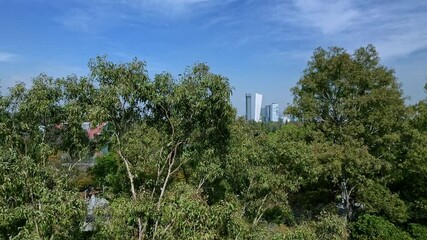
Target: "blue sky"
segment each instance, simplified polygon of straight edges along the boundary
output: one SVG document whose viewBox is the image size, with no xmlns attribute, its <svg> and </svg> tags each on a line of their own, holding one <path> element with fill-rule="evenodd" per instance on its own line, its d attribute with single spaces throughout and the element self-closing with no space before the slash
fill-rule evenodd
<svg viewBox="0 0 427 240">
<path fill-rule="evenodd" d="M 32 78 L 43 72 L 56 78 L 71 74 L 84 75 L 88 72 L 87 63 L 89 59 L 106 53 L 112 61 L 126 62 L 135 57 L 146 61 L 150 77 L 165 70 L 176 76 L 184 71 L 186 67 L 198 62 L 207 62 L 213 71 L 229 78 L 234 90 L 232 101 L 239 114 L 244 114 L 244 94 L 249 91 L 264 94 L 263 104 L 278 102 L 282 110 L 287 103 L 292 103 L 292 97 L 289 89 L 296 84 L 314 49 L 318 47 L 342 46 L 352 53 L 354 49 L 373 43 L 379 52 L 383 64 L 396 70 L 396 75 L 402 84 L 405 96 L 411 96 L 410 104 L 426 97 L 423 87 L 427 78 L 427 0 L 398 1 L 348 0 L 161 0 L 0 0 L 0 78 L 3 91 L 17 82 L 30 83 Z"/>
</svg>

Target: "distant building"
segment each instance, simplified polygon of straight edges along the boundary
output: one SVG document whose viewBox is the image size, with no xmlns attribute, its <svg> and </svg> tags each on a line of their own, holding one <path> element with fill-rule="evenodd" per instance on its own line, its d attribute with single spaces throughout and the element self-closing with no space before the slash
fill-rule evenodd
<svg viewBox="0 0 427 240">
<path fill-rule="evenodd" d="M 275 103 L 272 103 L 269 108 L 270 108 L 269 121 L 274 122 L 278 122 L 279 120 L 279 104 Z"/>
<path fill-rule="evenodd" d="M 271 110 L 271 106 L 270 105 L 266 105 L 266 106 L 261 109 L 263 109 L 262 114 L 262 121 L 265 123 L 270 121 Z"/>
<path fill-rule="evenodd" d="M 262 95 L 257 93 L 251 94 L 247 93 L 249 94 L 246 94 L 246 120 L 251 121 L 259 122 L 262 120 L 261 117 L 261 111 L 262 99 Z"/>
<path fill-rule="evenodd" d="M 261 110 L 261 120 L 262 122 L 266 122 L 266 107 L 262 107 Z"/>
<path fill-rule="evenodd" d="M 266 105 L 266 106 L 262 108 L 262 121 L 265 122 L 278 122 L 280 118 L 279 117 L 280 113 L 279 110 L 279 106 L 277 103 L 273 103 L 270 105 Z"/>
<path fill-rule="evenodd" d="M 293 116 L 289 114 L 285 114 L 282 118 L 281 116 L 282 122 L 286 124 L 286 123 L 295 122 L 295 117 L 293 117 Z"/>
</svg>

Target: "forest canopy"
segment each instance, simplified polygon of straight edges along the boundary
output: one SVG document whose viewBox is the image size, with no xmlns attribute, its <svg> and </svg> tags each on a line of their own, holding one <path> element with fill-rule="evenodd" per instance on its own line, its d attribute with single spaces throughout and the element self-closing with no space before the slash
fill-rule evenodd
<svg viewBox="0 0 427 240">
<path fill-rule="evenodd" d="M 0 97 L 0 239 L 427 239 L 427 98 L 413 105 L 405 105 L 402 91 L 393 70 L 381 64 L 378 52 L 371 44 L 350 53 L 338 47 L 316 49 L 300 79 L 292 90 L 294 101 L 284 112 L 294 117 L 294 122 L 276 124 L 248 122 L 237 114 L 230 101 L 232 88 L 227 77 L 211 72 L 208 65 L 200 63 L 189 67 L 177 78 L 166 72 L 149 77 L 145 62 L 137 59 L 127 63 L 114 63 L 106 57 L 97 57 L 89 61 L 89 74 L 85 76 L 72 75 L 56 79 L 42 73 L 28 86 L 19 82 Z M 88 212 L 88 204 L 97 199 L 107 204 Z"/>
</svg>

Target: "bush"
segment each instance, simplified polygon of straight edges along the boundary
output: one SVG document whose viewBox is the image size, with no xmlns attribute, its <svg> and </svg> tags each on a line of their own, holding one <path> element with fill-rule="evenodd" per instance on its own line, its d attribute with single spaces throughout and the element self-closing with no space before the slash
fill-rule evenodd
<svg viewBox="0 0 427 240">
<path fill-rule="evenodd" d="M 288 232 L 280 236 L 278 236 L 275 238 L 273 239 L 295 240 L 315 240 L 317 239 L 316 234 L 313 228 L 308 225 L 304 224 L 303 224 L 292 229 Z"/>
<path fill-rule="evenodd" d="M 348 239 L 347 223 L 344 217 L 338 217 L 340 216 L 334 214 L 323 212 L 322 212 L 320 216 L 318 221 L 315 224 L 315 230 L 317 237 L 317 239 L 334 240 Z"/>
<path fill-rule="evenodd" d="M 385 239 L 390 240 L 401 240 L 412 239 L 408 233 L 395 226 L 395 225 L 381 217 L 365 214 L 357 220 L 352 227 L 351 235 L 352 239 L 359 240 L 376 239 L 381 240 Z"/>
<path fill-rule="evenodd" d="M 427 239 L 427 227 L 423 225 L 419 224 L 418 224 L 412 223 L 414 224 L 410 224 L 410 229 L 411 235 L 415 238 L 413 239 L 422 240 Z"/>
</svg>

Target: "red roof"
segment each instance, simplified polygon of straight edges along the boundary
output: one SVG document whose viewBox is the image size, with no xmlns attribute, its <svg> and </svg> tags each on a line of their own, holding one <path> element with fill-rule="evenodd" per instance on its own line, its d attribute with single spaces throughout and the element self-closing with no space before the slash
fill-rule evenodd
<svg viewBox="0 0 427 240">
<path fill-rule="evenodd" d="M 89 138 L 90 139 L 94 139 L 94 138 L 102 133 L 102 129 L 107 125 L 107 122 L 104 122 L 100 124 L 96 127 L 92 129 L 91 128 L 87 129 L 87 134 Z"/>
</svg>

